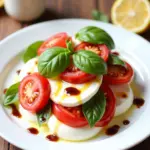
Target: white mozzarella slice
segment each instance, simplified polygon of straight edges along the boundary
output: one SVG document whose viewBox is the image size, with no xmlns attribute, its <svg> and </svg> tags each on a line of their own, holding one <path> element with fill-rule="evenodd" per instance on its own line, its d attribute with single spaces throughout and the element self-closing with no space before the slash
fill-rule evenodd
<svg viewBox="0 0 150 150">
<path fill-rule="evenodd" d="M 55 134 L 59 137 L 65 140 L 77 141 L 90 139 L 91 138 L 97 135 L 102 129 L 101 127 L 95 127 L 91 128 L 87 126 L 86 127 L 76 128 L 71 127 L 66 125 L 62 123 L 53 115 L 49 118 L 48 125 L 50 130 L 50 134 Z"/>
<path fill-rule="evenodd" d="M 37 122 L 37 118 L 35 113 L 32 113 L 26 110 L 20 105 L 19 106 L 19 111 L 25 120 L 33 122 Z"/>
<path fill-rule="evenodd" d="M 116 98 L 116 107 L 115 116 L 118 116 L 124 113 L 130 108 L 133 103 L 133 98 L 134 100 L 133 93 L 131 87 L 127 84 L 123 84 L 125 85 L 116 85 L 110 86 Z"/>
<path fill-rule="evenodd" d="M 51 87 L 51 94 L 50 98 L 56 103 L 63 105 L 63 106 L 72 107 L 80 105 L 88 101 L 89 100 L 96 94 L 100 87 L 102 80 L 102 75 L 101 77 L 97 77 L 96 79 L 86 83 L 82 84 L 73 84 L 65 82 L 60 79 L 57 78 L 53 79 L 49 79 L 49 80 Z M 81 92 L 77 95 L 71 95 L 67 94 L 66 90 L 65 89 L 69 87 L 73 87 L 80 91 Z"/>
<path fill-rule="evenodd" d="M 25 64 L 24 65 L 20 72 L 19 76 L 19 80 L 21 80 L 26 76 L 29 74 L 36 72 L 38 72 L 37 65 L 37 63 L 38 59 L 36 58 L 34 58 L 30 60 Z"/>
</svg>

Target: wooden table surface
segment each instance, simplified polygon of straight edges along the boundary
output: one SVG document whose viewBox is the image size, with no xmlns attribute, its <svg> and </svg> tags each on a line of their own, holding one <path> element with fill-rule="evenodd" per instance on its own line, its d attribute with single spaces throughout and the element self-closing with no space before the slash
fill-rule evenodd
<svg viewBox="0 0 150 150">
<path fill-rule="evenodd" d="M 91 19 L 91 13 L 93 9 L 97 9 L 100 10 L 110 16 L 110 9 L 112 4 L 114 0 L 47 0 L 46 4 L 47 8 L 46 12 L 37 20 L 33 22 L 27 23 L 23 23 L 16 21 L 8 16 L 7 15 L 3 9 L 0 10 L 0 40 L 4 39 L 5 37 L 14 32 L 18 30 L 31 24 L 37 23 L 43 21 L 55 19 L 64 18 L 86 18 Z M 0 139 L 0 150 L 21 150 L 1 138 Z M 131 150 L 150 150 L 150 137 L 143 142 L 136 146 L 130 149 Z M 142 36 L 148 40 L 150 41 L 150 31 L 147 32 L 141 35 Z"/>
</svg>

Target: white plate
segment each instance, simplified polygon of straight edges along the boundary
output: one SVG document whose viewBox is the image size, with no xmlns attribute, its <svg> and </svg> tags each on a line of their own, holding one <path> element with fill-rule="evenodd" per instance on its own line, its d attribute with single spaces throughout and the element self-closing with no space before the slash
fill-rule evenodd
<svg viewBox="0 0 150 150">
<path fill-rule="evenodd" d="M 7 140 L 13 144 L 24 149 L 42 150 L 53 149 L 58 150 L 62 148 L 66 150 L 87 149 L 87 150 L 94 149 L 116 150 L 128 148 L 140 142 L 150 135 L 150 130 L 150 88 L 149 89 L 150 82 L 150 44 L 145 40 L 139 36 L 135 34 L 128 32 L 121 28 L 116 27 L 110 24 L 103 23 L 90 20 L 76 19 L 66 19 L 64 20 L 50 21 L 31 26 L 15 33 L 11 35 L 2 41 L 0 43 L 0 94 L 2 95 L 4 87 L 7 85 L 13 71 L 16 71 L 17 65 L 20 58 L 18 55 L 24 48 L 33 42 L 38 40 L 42 40 L 47 38 L 54 33 L 63 31 L 67 32 L 71 35 L 77 32 L 80 28 L 91 25 L 100 27 L 107 31 L 113 38 L 116 44 L 117 50 L 121 51 L 122 56 L 132 65 L 136 72 L 136 81 L 139 86 L 142 87 L 143 95 L 146 102 L 144 106 L 140 109 L 134 110 L 130 117 L 131 124 L 128 126 L 123 126 L 118 134 L 109 138 L 105 136 L 94 139 L 89 141 L 77 143 L 71 143 L 57 142 L 59 143 L 50 142 L 39 136 L 35 136 L 30 134 L 24 129 L 17 125 L 15 119 L 7 114 L 4 108 L 0 104 L 0 135 Z"/>
</svg>

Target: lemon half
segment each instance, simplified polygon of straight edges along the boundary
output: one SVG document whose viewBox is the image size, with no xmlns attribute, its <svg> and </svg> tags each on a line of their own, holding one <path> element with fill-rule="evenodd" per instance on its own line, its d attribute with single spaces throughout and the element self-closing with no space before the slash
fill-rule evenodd
<svg viewBox="0 0 150 150">
<path fill-rule="evenodd" d="M 138 33 L 144 32 L 149 26 L 150 20 L 150 4 L 148 0 L 116 0 L 113 5 L 111 10 L 111 14 L 112 22 L 117 25 L 122 27 L 133 32 Z"/>
</svg>

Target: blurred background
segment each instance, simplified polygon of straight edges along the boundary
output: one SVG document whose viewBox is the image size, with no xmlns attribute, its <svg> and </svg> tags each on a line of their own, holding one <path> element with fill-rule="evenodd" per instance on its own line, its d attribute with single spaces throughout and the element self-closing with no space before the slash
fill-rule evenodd
<svg viewBox="0 0 150 150">
<path fill-rule="evenodd" d="M 29 25 L 43 21 L 62 18 L 81 18 L 94 19 L 100 21 L 106 22 L 110 22 L 114 24 L 125 28 L 133 32 L 139 33 L 146 38 L 150 39 L 148 32 L 150 28 L 149 21 L 150 23 L 150 7 L 149 0 L 79 0 L 81 1 L 73 0 L 0 0 L 0 40 L 12 33 L 18 30 Z"/>
<path fill-rule="evenodd" d="M 104 22 L 108 22 L 116 25 L 117 26 L 122 27 L 141 36 L 150 41 L 150 5 L 149 0 L 0 0 L 0 40 L 4 39 L 4 38 L 13 33 L 21 29 L 36 23 L 55 19 L 68 18 L 80 18 L 91 19 Z M 0 138 L 0 150 L 19 150 L 19 149 Z M 150 144 L 149 146 L 150 138 L 130 150 L 150 150 Z"/>
</svg>

